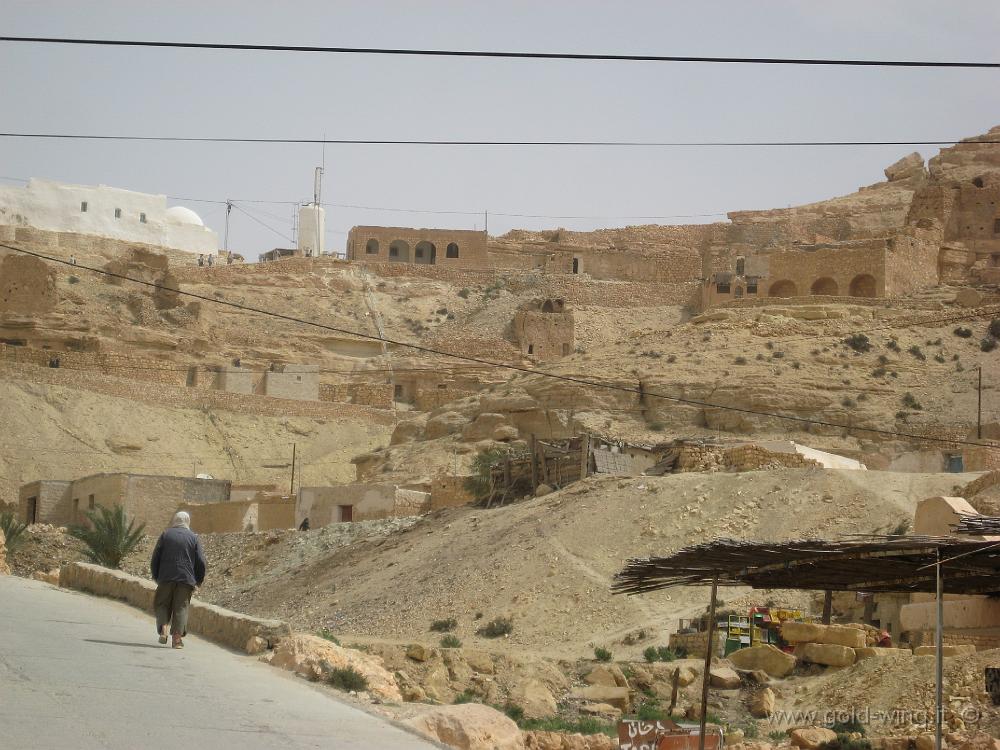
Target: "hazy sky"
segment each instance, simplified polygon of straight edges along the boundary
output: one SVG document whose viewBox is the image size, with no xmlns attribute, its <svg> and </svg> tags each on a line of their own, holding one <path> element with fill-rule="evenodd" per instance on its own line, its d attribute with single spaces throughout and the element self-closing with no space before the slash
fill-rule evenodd
<svg viewBox="0 0 1000 750">
<path fill-rule="evenodd" d="M 0 130 L 159 135 L 329 138 L 595 140 L 894 140 L 955 139 L 983 132 L 1000 122 L 1000 70 L 863 69 L 642 63 L 456 59 L 80 47 L 0 43 Z M 9 35 L 101 37 L 185 41 L 695 55 L 884 58 L 1000 61 L 1000 4 L 992 0 L 925 2 L 919 0 L 630 2 L 317 2 L 97 1 L 2 0 L 0 26 Z M 904 147 L 754 149 L 667 149 L 327 146 L 325 202 L 425 210 L 491 211 L 490 232 L 560 226 L 579 229 L 645 223 L 685 223 L 707 219 L 592 219 L 503 217 L 501 213 L 614 217 L 701 214 L 796 204 L 841 194 L 881 179 L 883 167 L 913 149 Z M 0 139 L 0 176 L 45 178 L 205 199 L 304 200 L 312 195 L 312 169 L 322 157 L 318 146 L 85 142 Z M 357 224 L 483 228 L 480 215 L 443 215 L 333 208 L 327 212 L 328 247 L 342 249 L 347 229 Z M 229 245 L 248 256 L 289 242 L 234 210 Z M 244 204 L 249 211 L 287 236 L 291 231 L 291 207 L 278 204 Z M 187 202 L 221 235 L 225 207 Z"/>
</svg>

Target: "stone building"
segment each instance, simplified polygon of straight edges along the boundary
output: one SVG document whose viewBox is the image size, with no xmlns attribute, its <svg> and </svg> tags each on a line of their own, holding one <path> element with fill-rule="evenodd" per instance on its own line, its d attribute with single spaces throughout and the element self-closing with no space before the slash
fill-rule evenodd
<svg viewBox="0 0 1000 750">
<path fill-rule="evenodd" d="M 295 515 L 296 526 L 308 517 L 311 529 L 339 522 L 347 522 L 419 515 L 431 510 L 431 493 L 403 488 L 391 483 L 351 483 L 321 487 L 304 487 L 299 489 L 296 500 Z"/>
<path fill-rule="evenodd" d="M 554 361 L 571 354 L 575 347 L 573 312 L 563 299 L 545 299 L 534 301 L 516 312 L 513 321 L 513 335 L 521 350 L 522 354 L 533 357 L 539 361 Z"/>
<path fill-rule="evenodd" d="M 247 531 L 252 532 L 294 528 L 295 512 L 295 503 L 293 498 L 285 497 L 272 493 L 259 493 L 252 498 L 238 497 L 234 489 L 233 495 L 227 503 L 183 503 L 177 509 L 188 512 L 191 517 L 191 528 L 196 533 L 230 533 Z"/>
<path fill-rule="evenodd" d="M 346 249 L 347 259 L 353 261 L 421 264 L 457 268 L 490 268 L 490 261 L 487 252 L 487 233 L 482 231 L 396 227 L 355 226 L 349 232 Z"/>
<path fill-rule="evenodd" d="M 235 364 L 220 366 L 215 373 L 215 388 L 228 392 L 249 395 L 261 395 L 293 400 L 320 401 L 319 365 L 289 363 L 272 365 L 267 371 L 254 370 Z"/>
<path fill-rule="evenodd" d="M 120 473 L 100 473 L 72 481 L 52 480 L 40 480 L 23 485 L 19 491 L 18 517 L 26 523 L 46 523 L 61 526 L 85 521 L 85 511 L 101 506 L 109 508 L 119 505 L 123 507 L 129 518 L 146 525 L 151 533 L 166 527 L 179 506 L 186 503 L 221 503 L 229 501 L 231 483 L 226 480 Z"/>
<path fill-rule="evenodd" d="M 182 206 L 166 207 L 166 196 L 147 194 L 100 185 L 94 186 L 74 185 L 32 178 L 26 186 L 0 186 L 0 224 L 18 227 L 31 227 L 52 232 L 69 232 L 159 246 L 195 253 L 215 253 L 218 248 L 218 235 L 206 227 L 196 212 Z"/>
</svg>

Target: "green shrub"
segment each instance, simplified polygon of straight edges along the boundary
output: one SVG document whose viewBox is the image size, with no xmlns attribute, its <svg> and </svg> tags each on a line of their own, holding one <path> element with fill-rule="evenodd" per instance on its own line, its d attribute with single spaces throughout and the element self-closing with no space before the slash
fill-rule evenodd
<svg viewBox="0 0 1000 750">
<path fill-rule="evenodd" d="M 458 296 L 463 299 L 467 299 L 470 295 L 471 291 L 469 288 L 463 288 L 458 292 Z"/>
<path fill-rule="evenodd" d="M 440 644 L 442 648 L 460 648 L 462 644 L 461 640 L 456 635 L 450 633 L 441 638 Z"/>
<path fill-rule="evenodd" d="M 612 652 L 602 647 L 596 647 L 594 650 L 595 659 L 601 662 L 610 662 L 613 656 Z"/>
<path fill-rule="evenodd" d="M 984 352 L 988 352 L 992 351 L 997 348 L 998 344 L 997 338 L 988 337 L 981 340 L 980 345 L 980 349 Z"/>
<path fill-rule="evenodd" d="M 99 506 L 84 513 L 91 525 L 71 525 L 67 530 L 71 536 L 82 541 L 85 546 L 84 554 L 93 562 L 108 568 L 119 569 L 122 560 L 136 548 L 144 534 L 145 523 L 135 527 L 134 521 L 129 521 L 122 506 L 117 505 L 112 509 Z"/>
<path fill-rule="evenodd" d="M 445 619 L 433 621 L 430 626 L 430 630 L 436 632 L 449 632 L 454 630 L 457 626 L 457 621 L 454 617 Z"/>
<path fill-rule="evenodd" d="M 510 618 L 506 617 L 497 617 L 478 629 L 476 634 L 490 638 L 495 638 L 508 635 L 513 631 L 513 624 Z"/>
<path fill-rule="evenodd" d="M 479 696 L 467 690 L 464 690 L 456 696 L 453 702 L 455 704 L 463 704 L 480 702 Z"/>
<path fill-rule="evenodd" d="M 658 432 L 662 432 L 665 428 L 665 424 L 658 422 L 654 422 L 649 425 L 650 430 Z"/>
<path fill-rule="evenodd" d="M 501 460 L 509 454 L 505 448 L 494 448 L 477 454 L 472 460 L 472 474 L 464 479 L 463 488 L 478 500 L 486 498 L 492 490 L 492 482 L 491 473 L 493 464 Z"/>
<path fill-rule="evenodd" d="M 870 351 L 871 347 L 871 343 L 868 337 L 862 333 L 856 333 L 843 340 L 845 344 L 855 351 L 861 353 Z"/>
<path fill-rule="evenodd" d="M 969 328 L 960 326 L 954 329 L 953 334 L 959 337 L 964 338 L 969 338 L 973 335 L 973 331 Z"/>
<path fill-rule="evenodd" d="M 508 703 L 502 710 L 512 720 L 519 724 L 524 721 L 524 709 L 517 705 Z"/>
<path fill-rule="evenodd" d="M 922 410 L 922 406 L 910 392 L 906 392 L 901 399 L 904 406 L 912 410 Z"/>
<path fill-rule="evenodd" d="M 890 339 L 886 345 L 889 349 L 895 352 L 900 352 L 901 348 L 898 343 L 898 341 L 894 339 Z"/>
<path fill-rule="evenodd" d="M 670 648 L 665 646 L 661 646 L 657 648 L 657 655 L 660 661 L 667 662 L 673 661 L 678 658 L 678 654 Z"/>
<path fill-rule="evenodd" d="M 328 629 L 324 628 L 317 633 L 317 636 L 335 644 L 339 646 L 342 644 L 337 637 Z"/>
<path fill-rule="evenodd" d="M 331 670 L 327 677 L 327 683 L 337 689 L 346 692 L 362 692 L 367 690 L 368 685 L 366 677 L 352 667 L 345 667 L 343 668 L 335 668 Z"/>
<path fill-rule="evenodd" d="M 0 530 L 3 531 L 8 551 L 12 552 L 24 541 L 23 534 L 27 527 L 26 523 L 21 522 L 10 512 L 0 513 Z"/>
<path fill-rule="evenodd" d="M 1000 339 L 1000 319 L 993 319 L 990 323 L 987 330 L 987 334 L 994 338 Z"/>
<path fill-rule="evenodd" d="M 907 421 L 909 415 L 908 412 L 900 410 L 895 413 L 895 418 L 900 421 Z"/>
<path fill-rule="evenodd" d="M 845 733 L 839 733 L 836 739 L 822 743 L 819 747 L 819 750 L 871 750 L 871 743 L 865 739 L 851 740 L 849 734 Z"/>
<path fill-rule="evenodd" d="M 68 283 L 71 284 L 76 284 L 80 281 L 79 277 L 78 277 L 74 275 L 70 275 L 68 278 Z"/>
<path fill-rule="evenodd" d="M 921 361 L 925 361 L 926 357 L 923 353 L 921 349 L 918 345 L 913 345 L 908 348 L 908 352 L 917 359 Z"/>
<path fill-rule="evenodd" d="M 771 731 L 768 735 L 769 739 L 775 742 L 780 742 L 788 738 L 787 732 L 779 730 L 774 730 L 776 731 Z"/>
<path fill-rule="evenodd" d="M 886 368 L 880 366 L 872 371 L 872 377 L 883 377 L 887 372 Z"/>
<path fill-rule="evenodd" d="M 863 736 L 866 735 L 866 727 L 860 722 L 856 716 L 853 716 L 846 721 L 840 722 L 834 722 L 828 727 L 837 734 L 845 734 L 858 733 Z"/>
<path fill-rule="evenodd" d="M 643 654 L 646 661 L 650 663 L 656 662 L 658 658 L 657 648 L 653 646 L 649 646 L 644 650 Z"/>
<path fill-rule="evenodd" d="M 521 729 L 529 731 L 543 731 L 570 734 L 595 735 L 602 734 L 612 737 L 617 736 L 617 726 L 593 717 L 583 717 L 573 720 L 566 719 L 557 716 L 541 719 L 515 719 Z"/>
<path fill-rule="evenodd" d="M 848 397 L 846 397 L 841 401 L 841 405 L 847 408 L 852 408 L 856 406 L 856 402 L 852 399 Z"/>
<path fill-rule="evenodd" d="M 940 353 L 939 353 L 934 356 L 935 361 L 939 363 L 944 363 L 945 361 L 945 357 Z"/>
<path fill-rule="evenodd" d="M 648 722 L 655 721 L 661 721 L 668 717 L 665 711 L 659 705 L 657 701 L 647 701 L 640 704 L 636 712 L 636 718 L 642 721 Z"/>
<path fill-rule="evenodd" d="M 744 356 L 739 356 L 734 359 L 734 364 L 739 365 L 745 365 L 747 364 L 747 360 Z"/>
</svg>

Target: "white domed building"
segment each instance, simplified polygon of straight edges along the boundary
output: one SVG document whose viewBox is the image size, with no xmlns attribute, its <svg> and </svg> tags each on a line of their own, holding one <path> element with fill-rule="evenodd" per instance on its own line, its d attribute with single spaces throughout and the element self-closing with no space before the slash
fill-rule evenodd
<svg viewBox="0 0 1000 750">
<path fill-rule="evenodd" d="M 218 251 L 218 234 L 207 227 L 196 212 L 184 206 L 167 207 L 165 196 L 141 193 L 101 185 L 93 186 L 74 185 L 32 178 L 25 187 L 0 186 L 0 225 L 25 226 L 47 231 L 96 235 L 129 242 L 135 242 L 200 254 L 212 254 Z"/>
</svg>

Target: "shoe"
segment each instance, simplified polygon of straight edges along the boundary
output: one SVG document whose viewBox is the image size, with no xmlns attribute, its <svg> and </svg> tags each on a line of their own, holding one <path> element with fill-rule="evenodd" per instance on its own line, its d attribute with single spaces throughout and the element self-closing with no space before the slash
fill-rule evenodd
<svg viewBox="0 0 1000 750">
<path fill-rule="evenodd" d="M 168 638 L 166 630 L 166 626 L 163 626 L 160 630 L 158 640 L 160 644 L 164 645 L 168 643 Z"/>
<path fill-rule="evenodd" d="M 183 642 L 180 636 L 174 636 L 172 643 L 172 648 L 177 649 L 182 649 L 184 646 Z"/>
</svg>

